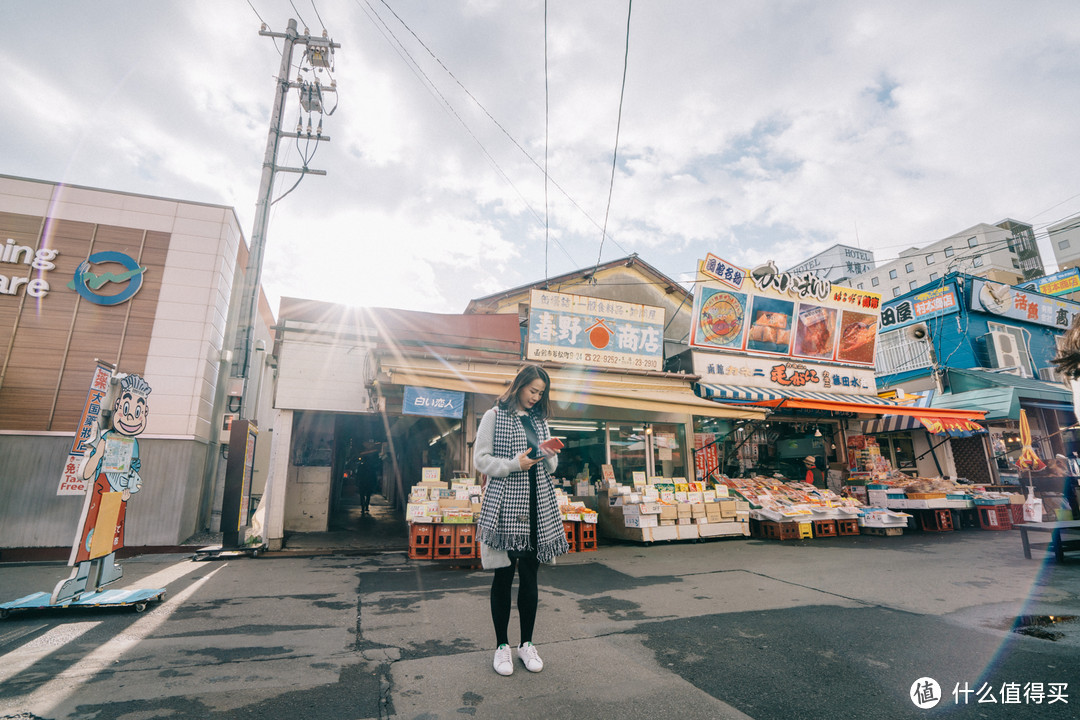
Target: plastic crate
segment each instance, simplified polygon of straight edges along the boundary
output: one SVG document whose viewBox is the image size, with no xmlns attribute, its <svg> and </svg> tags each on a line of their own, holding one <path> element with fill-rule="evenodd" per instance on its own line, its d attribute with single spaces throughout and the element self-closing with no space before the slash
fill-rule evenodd
<svg viewBox="0 0 1080 720">
<path fill-rule="evenodd" d="M 809 539 L 813 538 L 813 526 L 812 522 L 800 522 L 798 525 L 798 535 L 799 539 Z"/>
<path fill-rule="evenodd" d="M 1009 506 L 1011 513 L 1011 518 L 1013 525 L 1024 523 L 1023 510 L 1023 504 L 1010 504 Z"/>
<path fill-rule="evenodd" d="M 851 535 L 859 535 L 860 531 L 857 518 L 844 518 L 836 520 L 837 534 L 842 536 Z"/>
<path fill-rule="evenodd" d="M 933 509 L 931 510 L 920 510 L 916 511 L 920 527 L 923 531 L 934 532 L 946 532 L 955 530 L 951 511 L 947 509 Z"/>
<path fill-rule="evenodd" d="M 764 538 L 778 540 L 791 540 L 800 538 L 800 523 L 790 522 L 761 521 L 760 526 Z"/>
<path fill-rule="evenodd" d="M 563 524 L 567 542 L 569 546 L 569 552 L 575 552 L 578 544 L 579 528 L 580 522 L 566 521 L 564 519 Z"/>
<path fill-rule="evenodd" d="M 985 530 L 1012 530 L 1012 513 L 1008 505 L 994 505 L 992 506 L 978 506 L 976 509 L 980 527 Z"/>
<path fill-rule="evenodd" d="M 455 526 L 454 547 L 453 557 L 457 559 L 473 559 L 478 557 L 478 547 L 476 541 L 476 524 L 459 524 Z"/>
<path fill-rule="evenodd" d="M 838 533 L 836 520 L 832 519 L 825 520 L 816 520 L 812 522 L 813 528 L 813 538 L 830 537 L 836 537 Z"/>
<path fill-rule="evenodd" d="M 574 549 L 579 552 L 597 551 L 597 544 L 596 525 L 584 523 L 580 523 L 577 532 L 577 544 Z"/>
<path fill-rule="evenodd" d="M 433 548 L 433 533 L 434 525 L 425 523 L 410 523 L 410 534 L 408 554 L 408 559 L 431 559 Z"/>
<path fill-rule="evenodd" d="M 436 559 L 452 559 L 454 556 L 454 541 L 456 533 L 456 524 L 438 524 L 435 528 L 433 544 L 433 552 L 432 557 Z"/>
</svg>

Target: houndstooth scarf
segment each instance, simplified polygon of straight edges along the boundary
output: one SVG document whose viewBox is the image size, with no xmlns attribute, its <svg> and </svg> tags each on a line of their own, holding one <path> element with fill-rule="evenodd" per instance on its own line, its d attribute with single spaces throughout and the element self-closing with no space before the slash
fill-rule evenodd
<svg viewBox="0 0 1080 720">
<path fill-rule="evenodd" d="M 530 549 L 530 491 L 528 471 L 516 471 L 503 478 L 489 478 L 484 494 L 478 529 L 478 541 L 502 551 Z M 540 562 L 548 563 L 558 555 L 567 553 L 569 549 L 552 482 L 544 461 L 535 464 L 537 475 L 537 557 Z M 496 406 L 493 448 L 493 455 L 502 458 L 513 458 L 530 449 L 521 418 Z M 534 413 L 532 419 L 540 443 L 551 437 L 546 421 Z"/>
</svg>

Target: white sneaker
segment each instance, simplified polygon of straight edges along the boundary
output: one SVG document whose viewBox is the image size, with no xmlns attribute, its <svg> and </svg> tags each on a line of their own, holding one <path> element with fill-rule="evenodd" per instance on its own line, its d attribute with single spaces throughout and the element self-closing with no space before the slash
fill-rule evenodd
<svg viewBox="0 0 1080 720">
<path fill-rule="evenodd" d="M 517 648 L 517 654 L 527 669 L 531 672 L 540 672 L 543 668 L 543 662 L 539 656 L 535 646 L 531 642 L 527 642 Z"/>
<path fill-rule="evenodd" d="M 496 650 L 494 656 L 493 666 L 496 672 L 503 676 L 510 676 L 513 672 L 513 664 L 512 660 L 511 649 L 508 644 L 502 644 Z"/>
</svg>

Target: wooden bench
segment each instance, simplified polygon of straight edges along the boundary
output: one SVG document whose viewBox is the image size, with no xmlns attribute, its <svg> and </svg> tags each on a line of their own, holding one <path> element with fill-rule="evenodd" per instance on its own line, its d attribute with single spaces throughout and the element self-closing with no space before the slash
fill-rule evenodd
<svg viewBox="0 0 1080 720">
<path fill-rule="evenodd" d="M 1015 525 L 1015 529 L 1020 530 L 1025 558 L 1031 559 L 1031 548 L 1045 548 L 1054 550 L 1056 562 L 1064 562 L 1064 551 L 1080 551 L 1080 540 L 1062 540 L 1062 533 L 1075 533 L 1080 535 L 1080 519 L 1071 521 L 1043 522 L 1031 522 Z M 1052 540 L 1048 543 L 1029 543 L 1028 532 L 1050 533 Z"/>
</svg>

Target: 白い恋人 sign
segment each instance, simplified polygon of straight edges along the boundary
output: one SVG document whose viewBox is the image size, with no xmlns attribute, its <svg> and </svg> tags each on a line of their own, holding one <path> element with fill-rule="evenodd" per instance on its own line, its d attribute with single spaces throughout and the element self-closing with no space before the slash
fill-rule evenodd
<svg viewBox="0 0 1080 720">
<path fill-rule="evenodd" d="M 464 398 L 463 392 L 411 386 L 404 386 L 402 414 L 454 418 L 463 418 Z"/>
</svg>

